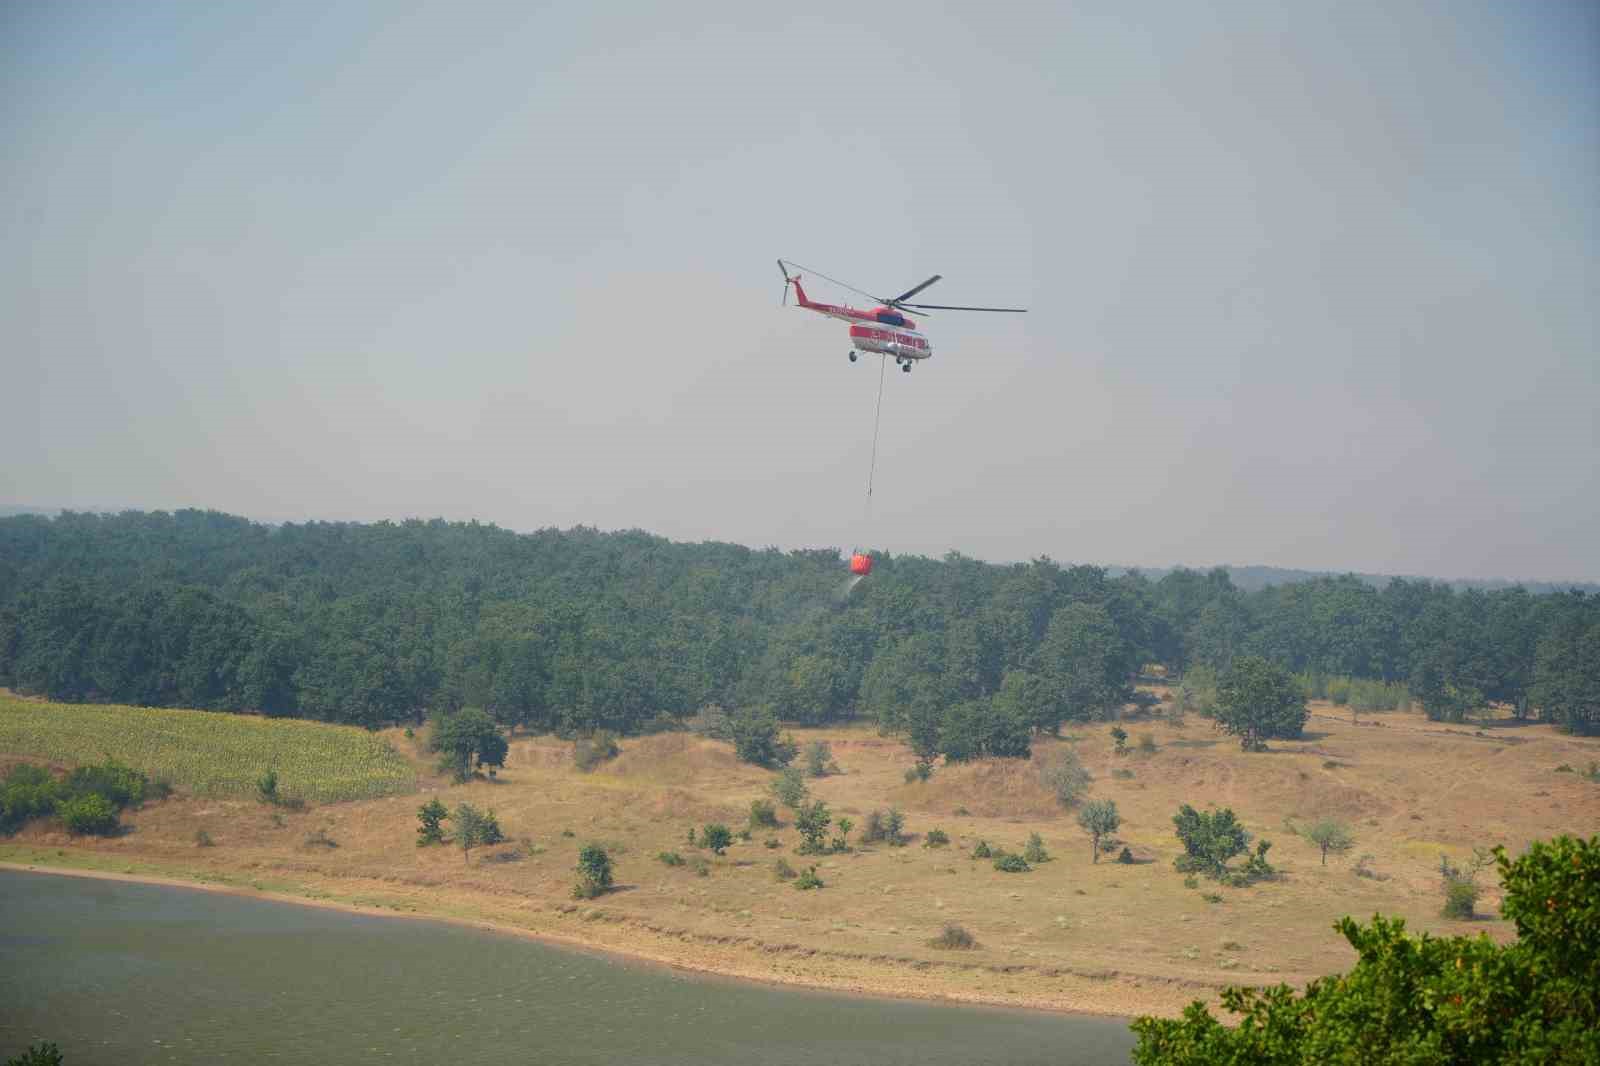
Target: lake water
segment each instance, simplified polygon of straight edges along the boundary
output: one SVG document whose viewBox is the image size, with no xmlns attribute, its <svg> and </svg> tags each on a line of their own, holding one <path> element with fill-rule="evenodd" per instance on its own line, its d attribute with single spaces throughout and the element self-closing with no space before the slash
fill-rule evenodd
<svg viewBox="0 0 1600 1066">
<path fill-rule="evenodd" d="M 0 1061 L 42 1038 L 61 1045 L 67 1065 L 248 1062 L 486 1064 L 762 1064 L 766 1066 L 1126 1063 L 1133 1040 L 1124 1023 L 1113 1020 L 853 998 L 697 977 L 442 923 L 363 916 L 200 891 L 0 870 Z"/>
</svg>

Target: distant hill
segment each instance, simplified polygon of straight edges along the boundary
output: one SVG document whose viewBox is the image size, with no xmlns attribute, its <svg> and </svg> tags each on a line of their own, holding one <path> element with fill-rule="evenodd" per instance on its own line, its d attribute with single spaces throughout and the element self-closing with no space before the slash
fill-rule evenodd
<svg viewBox="0 0 1600 1066">
<path fill-rule="evenodd" d="M 1409 581 L 1427 581 L 1447 585 L 1456 591 L 1476 590 L 1485 591 L 1521 587 L 1534 595 L 1576 589 L 1589 593 L 1600 593 L 1600 583 L 1580 581 L 1531 581 L 1499 578 L 1483 579 L 1443 578 L 1412 575 L 1389 575 L 1354 572 L 1355 577 L 1376 588 L 1382 588 L 1397 577 Z M 1254 592 L 1268 587 L 1299 583 L 1323 578 L 1344 576 L 1348 572 L 1322 570 L 1318 571 L 1254 565 L 1222 565 L 1236 586 L 1245 591 Z M 1140 568 L 1112 567 L 1108 570 L 1114 575 L 1136 570 L 1153 581 L 1179 568 Z M 1205 571 L 1211 567 L 1190 567 L 1189 569 Z"/>
</svg>

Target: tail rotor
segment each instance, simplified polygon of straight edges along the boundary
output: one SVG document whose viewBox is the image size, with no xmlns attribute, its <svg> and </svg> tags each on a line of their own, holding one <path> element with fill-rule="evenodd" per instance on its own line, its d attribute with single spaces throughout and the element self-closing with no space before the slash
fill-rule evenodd
<svg viewBox="0 0 1600 1066">
<path fill-rule="evenodd" d="M 777 261 L 784 279 L 784 284 L 782 300 L 780 306 L 786 307 L 787 303 L 787 296 L 792 279 L 788 273 L 783 260 L 779 259 Z"/>
</svg>

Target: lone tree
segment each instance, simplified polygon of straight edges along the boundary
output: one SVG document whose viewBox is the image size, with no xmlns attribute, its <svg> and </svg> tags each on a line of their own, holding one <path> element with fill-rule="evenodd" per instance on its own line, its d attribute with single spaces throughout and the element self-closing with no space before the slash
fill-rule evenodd
<svg viewBox="0 0 1600 1066">
<path fill-rule="evenodd" d="M 779 738 L 777 717 L 772 708 L 764 704 L 742 708 L 728 718 L 728 727 L 738 758 L 743 761 L 768 768 L 786 767 L 798 753 L 798 745 L 789 737 Z"/>
<path fill-rule="evenodd" d="M 1260 657 L 1245 656 L 1235 660 L 1218 680 L 1215 710 L 1217 725 L 1228 733 L 1238 736 L 1244 751 L 1263 751 L 1268 738 L 1295 739 L 1301 735 L 1308 713 L 1303 692 L 1293 675 Z"/>
<path fill-rule="evenodd" d="M 824 801 L 818 799 L 808 804 L 804 804 L 797 808 L 795 818 L 795 827 L 804 840 L 800 852 L 808 854 L 817 854 L 826 851 L 824 843 L 831 820 L 831 816 Z"/>
<path fill-rule="evenodd" d="M 1092 837 L 1092 861 L 1097 864 L 1101 838 L 1114 832 L 1120 827 L 1120 816 L 1114 800 L 1093 800 L 1084 805 L 1078 815 L 1078 824 Z"/>
<path fill-rule="evenodd" d="M 1186 872 L 1199 871 L 1218 879 L 1226 875 L 1228 861 L 1248 849 L 1249 835 L 1230 808 L 1199 813 L 1190 805 L 1184 804 L 1174 819 L 1176 834 L 1184 845 L 1186 854 L 1177 860 L 1179 870 Z"/>
<path fill-rule="evenodd" d="M 440 769 L 450 771 L 457 781 L 464 781 L 471 777 L 475 764 L 500 767 L 504 765 L 509 744 L 491 717 L 481 709 L 468 707 L 439 721 L 431 737 L 430 748 L 441 754 Z"/>
<path fill-rule="evenodd" d="M 418 808 L 419 825 L 417 846 L 422 847 L 445 842 L 441 823 L 450 816 L 448 810 L 435 796 Z"/>
<path fill-rule="evenodd" d="M 470 864 L 470 852 L 473 847 L 490 842 L 489 818 L 470 805 L 462 802 L 451 816 L 455 829 L 455 842 L 463 850 L 464 860 Z M 498 835 L 498 826 L 494 825 L 494 833 Z"/>
<path fill-rule="evenodd" d="M 1347 826 L 1334 820 L 1324 819 L 1313 824 L 1306 832 L 1306 838 L 1321 848 L 1321 863 L 1325 866 L 1328 852 L 1342 853 L 1350 849 L 1354 843 L 1354 839 Z"/>
<path fill-rule="evenodd" d="M 1404 920 L 1378 917 L 1364 927 L 1346 916 L 1334 925 L 1359 955 L 1352 971 L 1312 981 L 1301 994 L 1283 984 L 1268 988 L 1229 987 L 1222 994 L 1223 1005 L 1243 1023 L 1223 1026 L 1200 1001 L 1190 1005 L 1179 1019 L 1138 1018 L 1132 1025 L 1138 1041 L 1132 1057 L 1139 1066 L 1203 1066 L 1215 1063 L 1590 1063 L 1600 1060 L 1600 840 L 1565 837 L 1535 844 L 1515 861 L 1496 848 L 1503 893 L 1502 916 L 1515 923 L 1519 940 L 1503 946 L 1484 936 L 1433 937 L 1407 934 Z"/>
<path fill-rule="evenodd" d="M 579 877 L 573 891 L 574 898 L 593 899 L 611 889 L 613 882 L 612 862 L 605 849 L 595 844 L 588 844 L 581 849 L 577 866 Z"/>
</svg>

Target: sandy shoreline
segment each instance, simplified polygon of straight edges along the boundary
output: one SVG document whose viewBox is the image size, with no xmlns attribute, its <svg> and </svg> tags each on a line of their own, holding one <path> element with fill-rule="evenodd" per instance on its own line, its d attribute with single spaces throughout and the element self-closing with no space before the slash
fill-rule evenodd
<svg viewBox="0 0 1600 1066">
<path fill-rule="evenodd" d="M 696 977 L 738 981 L 803 991 L 844 994 L 859 998 L 917 1002 L 1112 1019 L 1130 1020 L 1137 1015 L 1103 1008 L 1094 1003 L 1103 996 L 1082 996 L 1083 1002 L 1063 1002 L 1060 996 L 990 995 L 981 991 L 959 992 L 918 986 L 901 973 L 885 973 L 882 979 L 887 988 L 867 977 L 761 972 L 747 966 L 691 959 L 635 945 L 628 946 L 485 919 L 372 906 L 344 901 L 147 873 L 133 874 L 46 864 L 0 861 L 0 870 L 179 888 L 323 909 L 371 917 L 428 921 L 520 938 L 563 949 L 618 958 Z M 1116 991 L 1117 980 L 1093 980 L 1102 994 Z"/>
</svg>

